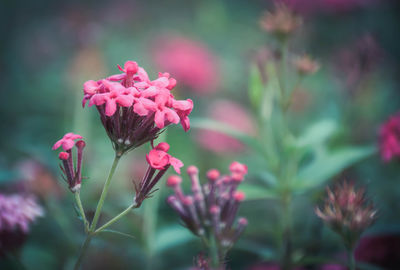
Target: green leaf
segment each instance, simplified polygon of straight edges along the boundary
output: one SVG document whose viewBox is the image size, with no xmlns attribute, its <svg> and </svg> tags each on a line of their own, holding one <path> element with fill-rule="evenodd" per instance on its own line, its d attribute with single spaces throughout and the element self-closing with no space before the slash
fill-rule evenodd
<svg viewBox="0 0 400 270">
<path fill-rule="evenodd" d="M 317 122 L 308 127 L 302 135 L 298 137 L 296 142 L 296 146 L 301 148 L 306 147 L 312 146 L 319 145 L 323 143 L 328 139 L 337 131 L 338 127 L 337 122 L 332 119 L 324 119 Z"/>
<path fill-rule="evenodd" d="M 185 228 L 179 225 L 174 225 L 162 229 L 157 233 L 155 246 L 155 252 L 158 253 L 162 252 L 166 250 L 175 246 L 181 245 L 194 239 L 194 236 Z"/>
<path fill-rule="evenodd" d="M 259 108 L 262 97 L 263 89 L 264 87 L 262 82 L 262 78 L 260 72 L 260 71 L 256 65 L 253 65 L 250 69 L 249 80 L 248 93 L 251 104 L 256 108 Z"/>
<path fill-rule="evenodd" d="M 366 146 L 362 147 L 349 147 L 331 152 L 321 149 L 316 155 L 313 161 L 299 172 L 298 178 L 294 184 L 296 189 L 301 190 L 309 189 L 321 185 L 332 177 L 341 172 L 342 170 L 351 166 L 376 152 L 376 148 L 372 146 Z"/>
<path fill-rule="evenodd" d="M 191 127 L 195 128 L 204 129 L 210 130 L 222 133 L 235 138 L 239 140 L 253 149 L 260 152 L 264 155 L 263 149 L 263 145 L 257 141 L 257 139 L 237 130 L 226 124 L 215 121 L 210 119 L 200 118 L 191 119 Z"/>
<path fill-rule="evenodd" d="M 266 187 L 261 186 L 257 185 L 245 184 L 241 184 L 238 188 L 238 189 L 246 194 L 246 201 L 252 200 L 271 199 L 275 199 L 279 196 L 275 190 L 266 188 Z"/>
</svg>

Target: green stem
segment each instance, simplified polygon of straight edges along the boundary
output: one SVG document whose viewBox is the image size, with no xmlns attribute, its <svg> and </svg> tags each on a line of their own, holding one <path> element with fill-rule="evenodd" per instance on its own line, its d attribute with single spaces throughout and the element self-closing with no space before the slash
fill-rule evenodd
<svg viewBox="0 0 400 270">
<path fill-rule="evenodd" d="M 80 190 L 76 191 L 74 195 L 75 195 L 75 199 L 80 212 L 80 214 L 83 220 L 84 224 L 85 232 L 87 233 L 89 229 L 89 224 L 86 217 L 85 212 L 83 208 L 83 207 L 80 196 Z"/>
<path fill-rule="evenodd" d="M 110 184 L 114 173 L 118 163 L 122 155 L 116 154 L 110 171 L 108 177 L 105 182 L 96 210 L 94 216 L 93 220 L 89 229 L 90 232 L 93 232 L 95 230 L 104 202 L 107 195 Z"/>
<path fill-rule="evenodd" d="M 90 234 L 88 234 L 80 250 L 80 253 L 78 258 L 75 264 L 74 269 L 75 270 L 79 270 L 80 267 L 83 259 L 88 249 L 90 242 L 92 238 L 92 235 Z"/>
<path fill-rule="evenodd" d="M 77 270 L 81 267 L 80 266 L 90 244 L 91 238 L 93 237 L 96 226 L 103 206 L 109 187 L 116 168 L 118 163 L 121 156 L 120 154 L 116 153 L 111 169 L 107 178 L 104 184 L 102 192 L 99 200 L 97 206 L 93 220 L 88 230 L 86 239 L 81 248 L 79 256 L 75 265 L 74 269 Z M 80 200 L 79 195 L 75 197 L 78 198 L 80 202 Z M 78 202 L 78 206 L 80 205 L 82 204 Z M 82 210 L 83 212 L 83 206 L 82 208 L 81 212 Z"/>
<path fill-rule="evenodd" d="M 356 270 L 356 261 L 354 255 L 354 248 L 351 248 L 347 250 L 348 255 L 348 259 L 349 269 L 352 270 Z"/>
<path fill-rule="evenodd" d="M 220 261 L 218 248 L 216 240 L 213 234 L 210 236 L 209 245 L 209 252 L 210 252 L 209 256 L 211 257 L 212 269 L 220 269 Z"/>
<path fill-rule="evenodd" d="M 292 196 L 288 193 L 283 196 L 283 202 L 282 200 L 283 208 L 283 234 L 282 236 L 283 244 L 282 270 L 290 270 L 292 267 L 292 248 L 293 250 L 292 244 L 291 233 L 292 235 L 291 208 L 291 200 L 290 196 Z M 286 190 L 285 193 L 287 192 Z"/>
<path fill-rule="evenodd" d="M 96 234 L 102 231 L 117 221 L 123 217 L 128 213 L 129 213 L 131 209 L 136 208 L 137 208 L 137 205 L 135 204 L 133 204 L 131 205 L 119 214 L 100 227 L 93 233 Z"/>
</svg>

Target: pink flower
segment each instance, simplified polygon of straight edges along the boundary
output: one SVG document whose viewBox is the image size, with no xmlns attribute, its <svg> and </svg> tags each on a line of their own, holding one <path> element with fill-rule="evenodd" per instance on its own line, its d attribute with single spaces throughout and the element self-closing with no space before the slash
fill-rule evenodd
<svg viewBox="0 0 400 270">
<path fill-rule="evenodd" d="M 130 107 L 133 103 L 133 97 L 125 87 L 118 83 L 105 80 L 101 81 L 105 87 L 109 89 L 109 92 L 97 94 L 93 95 L 90 100 L 89 105 L 90 106 L 94 105 L 99 106 L 105 104 L 105 114 L 108 116 L 113 116 L 117 109 L 117 105 L 120 105 L 122 107 Z"/>
<path fill-rule="evenodd" d="M 381 126 L 380 131 L 380 140 L 379 144 L 382 158 L 386 163 L 396 157 L 400 157 L 400 111 L 398 113 L 392 116 Z"/>
<path fill-rule="evenodd" d="M 88 99 L 90 106 L 96 105 L 100 118 L 105 129 L 115 148 L 121 154 L 129 150 L 139 146 L 156 138 L 164 128 L 171 124 L 178 124 L 180 121 L 183 127 L 186 132 L 190 127 L 190 122 L 188 117 L 193 107 L 193 102 L 190 100 L 176 100 L 170 91 L 176 86 L 176 80 L 170 77 L 170 73 L 159 73 L 158 78 L 151 81 L 146 71 L 135 62 L 131 61 L 127 61 L 122 69 L 119 65 L 118 68 L 125 73 L 110 76 L 106 79 L 97 81 L 89 80 L 84 85 L 84 97 L 82 102 L 83 107 Z M 173 164 L 178 165 L 173 159 Z"/>
<path fill-rule="evenodd" d="M 193 108 L 193 101 L 190 99 L 185 100 L 187 101 L 183 100 L 178 101 L 174 100 L 173 105 L 173 107 L 176 111 L 180 119 L 181 124 L 184 130 L 184 131 L 188 131 L 190 128 L 190 121 L 188 117 L 188 116 L 191 112 Z"/>
<path fill-rule="evenodd" d="M 167 165 L 171 165 L 178 174 L 180 174 L 180 168 L 184 166 L 183 165 L 182 161 L 173 157 L 167 153 L 169 149 L 169 145 L 164 142 L 159 144 L 155 147 L 146 155 L 146 159 L 150 166 L 155 169 L 160 170 L 161 170 L 165 169 Z"/>
<path fill-rule="evenodd" d="M 52 149 L 55 150 L 59 148 L 61 146 L 66 151 L 72 149 L 75 144 L 75 140 L 84 138 L 82 136 L 72 133 L 68 133 L 64 135 L 62 139 L 59 140 L 53 145 Z"/>
<path fill-rule="evenodd" d="M 154 43 L 158 44 L 153 48 L 152 54 L 154 57 L 154 61 L 160 69 L 167 70 L 177 78 L 181 82 L 195 92 L 199 94 L 207 94 L 215 92 L 218 88 L 219 80 L 219 72 L 217 62 L 217 56 L 212 53 L 205 45 L 200 42 L 195 41 L 182 37 L 168 37 L 159 39 Z"/>
<path fill-rule="evenodd" d="M 167 153 L 170 147 L 167 143 L 163 142 L 156 146 L 146 155 L 146 159 L 149 165 L 147 171 L 144 176 L 140 183 L 134 182 L 136 193 L 135 199 L 134 200 L 139 207 L 145 199 L 151 194 L 154 187 L 159 181 L 166 172 L 171 165 L 174 168 L 176 172 L 180 174 L 180 168 L 184 165 L 180 160 L 173 157 Z"/>
<path fill-rule="evenodd" d="M 254 135 L 256 131 L 255 125 L 250 114 L 240 104 L 226 100 L 222 100 L 211 103 L 209 106 L 210 108 L 208 117 L 216 121 L 220 122 L 246 134 L 250 135 Z M 201 146 L 206 149 L 220 154 L 225 153 L 236 153 L 244 150 L 244 145 L 236 139 L 232 137 L 219 132 L 203 129 L 197 133 L 196 139 Z"/>
</svg>

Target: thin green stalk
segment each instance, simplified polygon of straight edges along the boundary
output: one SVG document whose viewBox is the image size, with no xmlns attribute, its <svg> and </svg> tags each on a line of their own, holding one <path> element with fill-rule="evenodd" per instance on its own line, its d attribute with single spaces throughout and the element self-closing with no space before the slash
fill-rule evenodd
<svg viewBox="0 0 400 270">
<path fill-rule="evenodd" d="M 210 237 L 209 244 L 210 242 L 209 248 L 209 252 L 210 252 L 209 256 L 211 257 L 211 261 L 213 269 L 219 269 L 220 267 L 220 258 L 217 243 L 215 238 L 213 234 Z"/>
<path fill-rule="evenodd" d="M 349 269 L 352 270 L 356 270 L 356 261 L 354 255 L 354 248 L 351 248 L 347 250 L 348 257 L 348 261 Z"/>
<path fill-rule="evenodd" d="M 85 232 L 87 233 L 89 229 L 89 224 L 86 217 L 80 197 L 80 190 L 76 191 L 74 195 L 75 195 L 75 199 L 82 218 L 84 223 Z"/>
<path fill-rule="evenodd" d="M 131 205 L 119 214 L 100 227 L 96 230 L 95 230 L 94 234 L 96 234 L 102 231 L 120 219 L 130 212 L 131 209 L 136 208 L 137 208 L 137 205 L 135 204 L 133 204 Z"/>
<path fill-rule="evenodd" d="M 105 182 L 100 198 L 97 205 L 93 220 L 89 229 L 90 232 L 93 232 L 95 230 L 104 202 L 107 195 L 110 184 L 116 168 L 119 161 L 121 157 L 121 155 L 116 154 L 110 171 L 108 177 Z"/>
<path fill-rule="evenodd" d="M 111 168 L 108 176 L 104 184 L 102 192 L 99 200 L 97 206 L 93 220 L 91 224 L 87 233 L 87 236 L 84 243 L 83 243 L 79 256 L 75 265 L 74 269 L 77 270 L 81 267 L 80 266 L 90 244 L 91 238 L 93 237 L 99 217 L 106 197 L 110 184 L 118 163 L 122 155 L 116 154 Z"/>
<path fill-rule="evenodd" d="M 87 251 L 90 244 L 90 242 L 92 238 L 92 234 L 88 234 L 81 248 L 78 259 L 77 260 L 74 267 L 74 270 L 79 270 L 80 267 L 83 259 Z"/>
</svg>

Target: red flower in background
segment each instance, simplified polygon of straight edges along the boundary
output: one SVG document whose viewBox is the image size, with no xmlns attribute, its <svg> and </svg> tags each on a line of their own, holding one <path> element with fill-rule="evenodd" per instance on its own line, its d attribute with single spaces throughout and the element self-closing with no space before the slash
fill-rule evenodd
<svg viewBox="0 0 400 270">
<path fill-rule="evenodd" d="M 380 139 L 379 143 L 381 156 L 384 161 L 387 162 L 391 161 L 394 157 L 400 157 L 400 111 L 398 113 L 392 116 L 381 126 L 380 131 Z"/>
<path fill-rule="evenodd" d="M 183 37 L 164 37 L 157 40 L 152 51 L 153 59 L 158 68 L 164 70 L 168 70 L 177 80 L 190 88 L 194 92 L 198 94 L 208 94 L 216 91 L 219 83 L 219 74 L 217 58 L 203 43 Z"/>
<path fill-rule="evenodd" d="M 238 131 L 251 135 L 255 134 L 256 130 L 255 125 L 249 112 L 246 111 L 240 104 L 226 100 L 221 100 L 215 102 L 210 105 L 213 109 L 208 111 L 210 112 L 208 117 L 214 120 L 227 125 Z M 196 138 L 199 144 L 206 149 L 218 153 L 232 153 L 239 152 L 244 150 L 244 146 L 241 142 L 234 138 L 219 132 L 203 129 L 198 132 L 198 133 Z"/>
</svg>

